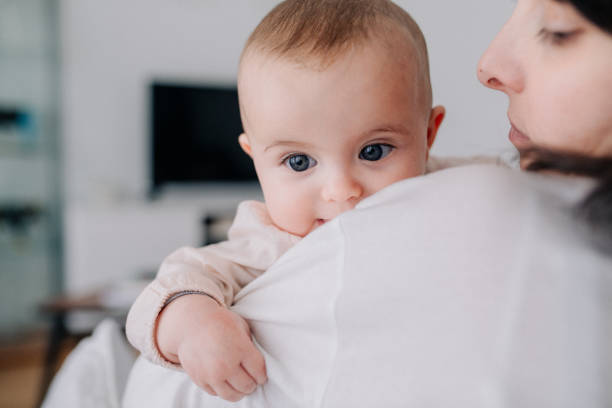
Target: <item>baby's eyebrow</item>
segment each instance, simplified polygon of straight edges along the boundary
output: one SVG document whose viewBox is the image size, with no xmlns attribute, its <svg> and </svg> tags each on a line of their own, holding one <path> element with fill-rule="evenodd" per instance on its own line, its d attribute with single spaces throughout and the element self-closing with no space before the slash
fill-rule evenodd
<svg viewBox="0 0 612 408">
<path fill-rule="evenodd" d="M 395 133 L 409 135 L 407 134 L 413 133 L 407 127 L 401 124 L 388 124 L 384 125 L 378 125 L 372 129 L 364 133 L 364 135 L 368 135 L 376 133 L 381 133 L 385 132 L 390 133 Z"/>
<path fill-rule="evenodd" d="M 278 141 L 272 142 L 272 143 L 264 148 L 264 152 L 268 151 L 270 149 L 276 147 L 287 147 L 306 148 L 311 146 L 310 144 L 301 142 L 298 142 L 290 140 L 280 140 Z"/>
</svg>

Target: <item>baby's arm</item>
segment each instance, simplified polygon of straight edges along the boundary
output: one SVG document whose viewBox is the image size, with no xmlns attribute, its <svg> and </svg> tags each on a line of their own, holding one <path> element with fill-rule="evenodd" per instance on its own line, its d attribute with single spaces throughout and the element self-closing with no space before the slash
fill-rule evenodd
<svg viewBox="0 0 612 408">
<path fill-rule="evenodd" d="M 212 395 L 216 395 L 228 401 L 237 401 L 254 390 L 266 381 L 265 363 L 262 355 L 252 342 L 248 325 L 244 319 L 219 304 L 211 298 L 204 295 L 192 294 L 179 297 L 167 305 L 160 315 L 157 328 L 157 342 L 160 352 L 167 360 L 181 365 L 192 381 Z"/>
<path fill-rule="evenodd" d="M 210 379 L 205 374 L 211 372 L 200 360 L 224 350 L 215 347 L 226 346 L 225 350 L 234 349 L 236 353 L 225 353 L 224 362 L 229 368 L 237 360 L 249 367 L 245 372 L 250 372 L 254 347 L 251 342 L 247 323 L 227 309 L 233 302 L 234 296 L 241 288 L 264 271 L 300 238 L 277 229 L 272 223 L 262 203 L 246 202 L 241 205 L 229 234 L 229 240 L 219 244 L 202 248 L 184 248 L 177 251 L 164 260 L 157 277 L 136 300 L 129 313 L 126 328 L 129 340 L 148 359 L 155 363 L 174 368 L 183 367 L 196 383 L 206 389 L 204 377 L 212 382 L 219 382 L 217 377 Z M 263 380 L 254 362 L 251 377 L 257 382 Z M 223 397 L 238 398 L 224 392 L 219 394 Z M 235 384 L 244 390 L 246 384 Z"/>
</svg>

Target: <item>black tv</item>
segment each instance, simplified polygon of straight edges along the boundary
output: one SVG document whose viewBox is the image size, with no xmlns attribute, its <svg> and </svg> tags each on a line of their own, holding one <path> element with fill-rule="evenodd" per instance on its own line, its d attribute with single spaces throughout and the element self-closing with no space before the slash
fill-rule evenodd
<svg viewBox="0 0 612 408">
<path fill-rule="evenodd" d="M 251 159 L 239 148 L 238 137 L 243 131 L 240 117 L 237 90 L 235 86 L 228 87 L 202 84 L 186 84 L 162 82 L 156 81 L 151 84 L 151 130 L 152 138 L 151 171 L 152 175 L 151 192 L 153 196 L 165 185 L 188 185 L 186 184 L 251 182 L 257 179 Z"/>
</svg>

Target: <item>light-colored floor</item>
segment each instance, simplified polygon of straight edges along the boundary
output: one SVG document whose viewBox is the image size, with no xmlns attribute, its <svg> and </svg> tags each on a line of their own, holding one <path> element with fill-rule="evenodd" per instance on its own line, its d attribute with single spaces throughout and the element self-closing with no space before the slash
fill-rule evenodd
<svg viewBox="0 0 612 408">
<path fill-rule="evenodd" d="M 7 344 L 0 345 L 0 408 L 35 408 L 39 398 L 40 386 L 44 357 L 46 349 L 46 338 L 44 332 Z M 76 341 L 67 341 L 63 343 L 61 355 L 58 360 L 57 368 L 61 365 L 65 356 L 75 347 Z"/>
</svg>

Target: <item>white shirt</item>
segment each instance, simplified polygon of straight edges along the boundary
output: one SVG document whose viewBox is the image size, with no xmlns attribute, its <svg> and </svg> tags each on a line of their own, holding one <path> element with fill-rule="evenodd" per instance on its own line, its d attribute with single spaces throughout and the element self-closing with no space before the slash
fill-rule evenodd
<svg viewBox="0 0 612 408">
<path fill-rule="evenodd" d="M 396 183 L 360 203 L 357 207 L 318 229 L 284 254 L 267 272 L 247 285 L 235 298 L 234 310 L 247 318 L 266 359 L 269 383 L 235 405 L 210 396 L 192 384 L 184 373 L 169 371 L 141 360 L 136 364 L 126 391 L 125 406 L 176 407 L 424 407 L 607 407 L 611 401 L 612 358 L 611 348 L 612 259 L 589 246 L 585 228 L 573 220 L 570 210 L 592 185 L 584 180 L 526 174 L 493 166 L 466 166 Z"/>
</svg>

